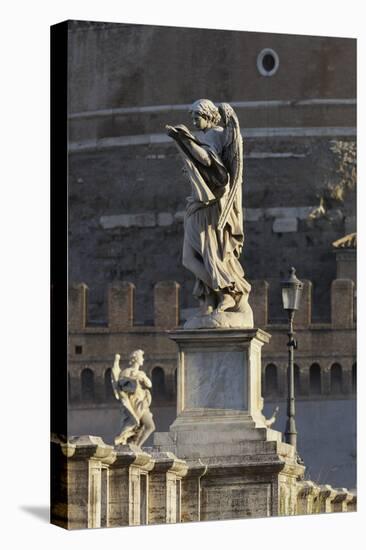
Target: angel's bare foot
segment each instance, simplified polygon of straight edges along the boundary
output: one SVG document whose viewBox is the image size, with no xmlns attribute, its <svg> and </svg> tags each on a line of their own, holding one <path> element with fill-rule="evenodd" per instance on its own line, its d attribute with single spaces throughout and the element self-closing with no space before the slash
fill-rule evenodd
<svg viewBox="0 0 366 550">
<path fill-rule="evenodd" d="M 213 311 L 215 307 L 216 303 L 214 295 L 209 294 L 204 297 L 204 299 L 200 299 L 200 311 L 201 315 L 210 315 Z"/>
<path fill-rule="evenodd" d="M 217 307 L 217 311 L 219 312 L 223 312 L 229 309 L 235 307 L 236 303 L 234 299 L 230 294 L 221 292 L 219 294 L 219 302 Z"/>
</svg>

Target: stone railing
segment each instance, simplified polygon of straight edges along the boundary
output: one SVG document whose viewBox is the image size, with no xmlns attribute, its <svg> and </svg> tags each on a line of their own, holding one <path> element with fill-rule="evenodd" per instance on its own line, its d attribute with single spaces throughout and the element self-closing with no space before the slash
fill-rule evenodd
<svg viewBox="0 0 366 550">
<path fill-rule="evenodd" d="M 100 437 L 87 435 L 64 440 L 53 436 L 51 446 L 51 519 L 52 523 L 68 529 L 76 529 L 201 521 L 201 480 L 210 468 L 198 459 L 186 460 L 179 459 L 172 452 L 163 452 L 150 448 L 143 450 L 127 445 L 115 447 L 104 443 Z M 271 499 L 277 500 L 266 505 L 257 517 L 268 516 L 268 510 L 272 510 L 272 515 L 293 515 L 356 511 L 356 495 L 344 489 L 334 489 L 328 485 L 318 486 L 310 481 L 298 481 L 294 488 L 298 492 L 291 510 L 280 500 L 286 497 L 285 493 L 276 489 L 278 481 L 274 480 L 274 485 Z M 254 474 L 258 478 L 258 472 L 255 466 L 255 457 L 250 457 Z M 228 471 L 224 465 L 219 477 L 224 481 Z M 248 487 L 253 485 L 248 469 L 245 477 Z"/>
<path fill-rule="evenodd" d="M 351 492 L 344 488 L 333 488 L 329 485 L 317 485 L 311 481 L 303 481 L 298 483 L 297 504 L 297 515 L 317 514 L 321 513 L 342 512 L 356 511 L 357 497 L 355 493 Z"/>
<path fill-rule="evenodd" d="M 182 513 L 186 509 L 191 521 L 200 520 L 192 512 L 192 506 L 186 506 L 186 500 L 181 490 L 181 480 L 187 473 L 187 464 L 170 453 L 155 452 L 147 453 L 138 449 L 133 449 L 127 445 L 116 448 L 105 444 L 99 436 L 81 436 L 62 442 L 54 437 L 52 443 L 52 496 L 51 513 L 52 523 L 68 529 L 92 528 L 167 523 L 176 523 L 181 521 Z"/>
</svg>

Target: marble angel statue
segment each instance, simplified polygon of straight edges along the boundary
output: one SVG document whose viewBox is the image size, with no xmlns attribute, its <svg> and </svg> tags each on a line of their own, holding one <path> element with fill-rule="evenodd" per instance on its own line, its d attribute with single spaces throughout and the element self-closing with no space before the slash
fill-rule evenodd
<svg viewBox="0 0 366 550">
<path fill-rule="evenodd" d="M 201 326 L 221 326 L 224 313 L 242 314 L 233 323 L 248 327 L 253 326 L 252 311 L 248 303 L 248 297 L 251 287 L 244 277 L 244 272 L 239 260 L 244 243 L 242 197 L 243 163 L 243 146 L 239 123 L 236 114 L 229 104 L 223 103 L 216 107 L 213 102 L 207 99 L 201 99 L 194 102 L 190 109 L 193 124 L 198 131 L 196 138 L 184 125 L 166 126 L 168 135 L 174 140 L 181 154 L 184 165 L 184 171 L 188 175 L 191 186 L 191 195 L 187 200 L 184 228 L 183 265 L 194 274 L 196 280 L 193 293 L 200 303 L 202 316 L 210 316 L 215 321 Z M 200 324 L 196 322 L 191 328 L 201 328 Z"/>
<path fill-rule="evenodd" d="M 152 384 L 147 375 L 139 369 L 143 364 L 144 360 L 144 352 L 141 350 L 134 350 L 129 357 L 129 366 L 121 371 L 120 364 L 120 355 L 116 353 L 114 364 L 111 373 L 111 377 L 112 385 L 115 396 L 121 403 L 123 407 L 122 412 L 122 427 L 121 432 L 115 439 L 115 445 L 133 444 L 140 448 L 149 436 L 155 429 L 155 425 L 153 420 L 153 416 L 149 408 L 151 403 L 151 395 L 150 391 Z"/>
</svg>

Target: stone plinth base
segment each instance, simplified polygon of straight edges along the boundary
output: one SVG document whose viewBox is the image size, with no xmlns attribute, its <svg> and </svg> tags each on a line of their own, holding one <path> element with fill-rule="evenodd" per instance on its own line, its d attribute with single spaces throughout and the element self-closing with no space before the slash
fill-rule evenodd
<svg viewBox="0 0 366 550">
<path fill-rule="evenodd" d="M 254 456 L 265 455 L 270 448 L 273 453 L 273 447 L 267 445 L 273 443 L 280 444 L 281 433 L 264 428 L 254 428 L 248 431 L 248 439 L 244 439 L 246 433 L 239 430 L 236 431 L 228 429 L 226 425 L 223 433 L 218 435 L 216 429 L 211 426 L 209 431 L 203 433 L 200 425 L 198 426 L 196 432 L 192 430 L 174 432 L 157 432 L 154 436 L 154 447 L 159 450 L 172 452 L 184 460 L 195 459 L 201 459 L 206 464 L 226 462 L 226 458 L 231 459 L 236 456 L 241 457 L 245 455 Z"/>
<path fill-rule="evenodd" d="M 261 447 L 256 443 L 252 442 L 248 445 L 247 452 L 253 450 L 253 454 L 212 459 L 208 461 L 207 474 L 201 479 L 201 520 L 211 520 L 274 516 L 296 514 L 297 494 L 297 480 L 303 476 L 304 467 L 297 464 L 292 447 L 274 442 L 267 442 Z"/>
<path fill-rule="evenodd" d="M 195 329 L 226 328 L 253 329 L 253 313 L 249 305 L 246 312 L 217 312 L 206 315 L 198 315 L 186 321 L 184 325 L 184 329 L 189 330 Z"/>
<path fill-rule="evenodd" d="M 190 469 L 190 461 L 196 460 L 193 470 L 200 464 L 202 469 L 199 479 L 200 504 L 199 509 L 199 520 L 212 520 L 285 515 L 293 515 L 297 513 L 298 486 L 299 480 L 303 478 L 305 467 L 297 463 L 294 447 L 278 441 L 277 435 L 273 441 L 268 440 L 268 432 L 260 428 L 253 428 L 251 440 L 227 443 L 210 443 L 205 446 L 196 442 L 187 443 L 187 452 L 191 453 L 191 459 L 182 455 L 188 465 L 187 482 L 191 478 Z M 177 445 L 168 433 L 156 434 L 157 449 L 171 452 L 184 451 L 183 445 Z M 228 448 L 232 448 L 233 454 L 228 456 Z M 193 452 L 195 446 L 199 448 L 199 452 Z"/>
</svg>

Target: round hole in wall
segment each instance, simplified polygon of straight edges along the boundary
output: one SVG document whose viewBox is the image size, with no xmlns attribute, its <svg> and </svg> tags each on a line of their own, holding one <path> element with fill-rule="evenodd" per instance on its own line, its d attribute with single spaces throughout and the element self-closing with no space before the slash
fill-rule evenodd
<svg viewBox="0 0 366 550">
<path fill-rule="evenodd" d="M 257 66 L 259 73 L 263 76 L 270 76 L 274 75 L 277 71 L 279 66 L 279 56 L 274 50 L 269 48 L 265 48 L 258 54 L 257 61 Z"/>
</svg>

